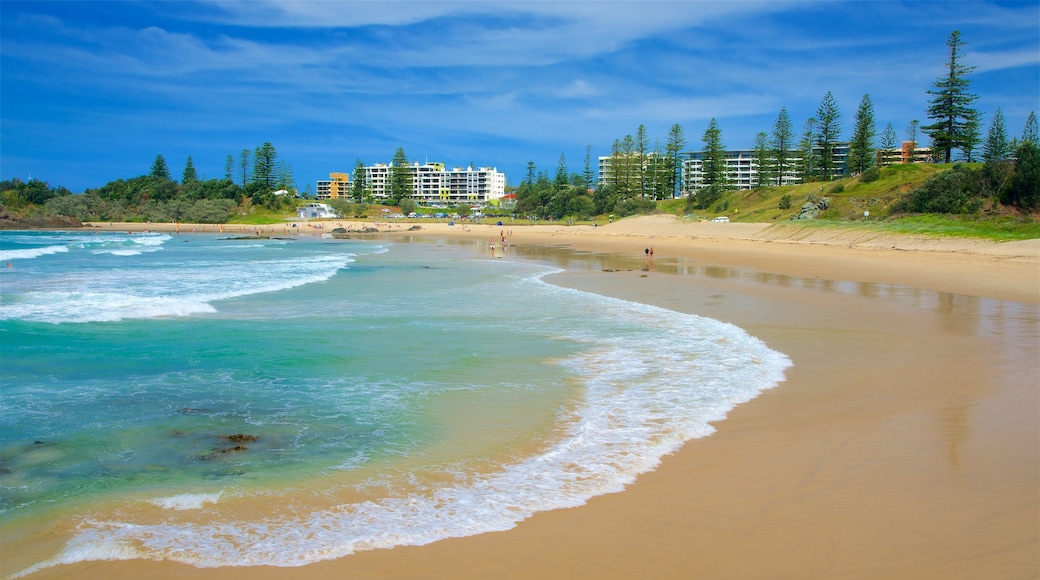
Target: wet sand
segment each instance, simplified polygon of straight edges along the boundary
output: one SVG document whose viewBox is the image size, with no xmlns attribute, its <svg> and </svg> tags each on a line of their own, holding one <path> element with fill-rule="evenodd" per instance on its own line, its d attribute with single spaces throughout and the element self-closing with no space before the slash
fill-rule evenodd
<svg viewBox="0 0 1040 580">
<path fill-rule="evenodd" d="M 44 570 L 33 578 L 329 578 L 1037 578 L 1040 568 L 1040 240 L 1002 244 L 879 236 L 849 240 L 849 234 L 800 234 L 752 224 L 718 224 L 697 227 L 651 218 L 599 228 L 512 227 L 504 259 L 538 259 L 567 269 L 547 279 L 554 283 L 735 323 L 792 359 L 786 382 L 733 411 L 712 436 L 692 441 L 622 493 L 598 497 L 579 508 L 537 514 L 509 531 L 441 541 L 425 546 L 373 551 L 303 567 L 198 569 L 178 564 L 146 562 L 93 562 Z M 464 238 L 489 246 L 508 227 L 428 228 L 405 236 L 441 244 Z M 654 266 L 647 270 L 645 248 L 655 248 Z"/>
</svg>

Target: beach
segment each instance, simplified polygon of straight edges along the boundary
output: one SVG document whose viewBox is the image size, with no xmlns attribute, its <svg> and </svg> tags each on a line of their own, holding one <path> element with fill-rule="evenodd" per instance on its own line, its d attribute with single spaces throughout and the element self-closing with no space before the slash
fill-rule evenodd
<svg viewBox="0 0 1040 580">
<path fill-rule="evenodd" d="M 711 436 L 692 440 L 622 492 L 599 496 L 580 507 L 539 513 L 507 531 L 443 540 L 428 545 L 361 552 L 340 559 L 294 568 L 193 568 L 182 564 L 133 561 L 91 562 L 45 569 L 31 577 L 350 578 L 752 578 L 1034 578 L 1040 575 L 1040 438 L 1038 427 L 1040 240 L 1002 243 L 921 238 L 752 224 L 685 223 L 666 216 L 647 216 L 600 226 L 558 226 L 422 224 L 422 230 L 408 232 L 408 222 L 382 224 L 376 236 L 415 241 L 469 240 L 510 259 L 530 259 L 558 265 L 566 271 L 545 278 L 551 283 L 736 324 L 792 360 L 781 385 L 734 409 Z M 324 228 L 296 227 L 306 234 L 320 235 L 337 226 L 335 219 Z M 140 228 L 144 225 L 112 224 L 111 229 Z"/>
</svg>

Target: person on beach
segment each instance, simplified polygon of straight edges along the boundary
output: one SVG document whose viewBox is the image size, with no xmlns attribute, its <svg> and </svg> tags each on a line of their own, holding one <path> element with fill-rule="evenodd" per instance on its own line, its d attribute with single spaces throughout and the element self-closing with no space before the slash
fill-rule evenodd
<svg viewBox="0 0 1040 580">
<path fill-rule="evenodd" d="M 648 263 L 650 267 L 653 267 L 653 262 L 654 250 L 652 246 L 649 247 L 648 258 Z"/>
</svg>

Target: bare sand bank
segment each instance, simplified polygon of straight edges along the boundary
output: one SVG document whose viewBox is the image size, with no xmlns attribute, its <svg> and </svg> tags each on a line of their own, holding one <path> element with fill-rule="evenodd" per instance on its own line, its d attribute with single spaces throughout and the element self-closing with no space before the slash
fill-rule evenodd
<svg viewBox="0 0 1040 580">
<path fill-rule="evenodd" d="M 471 239 L 502 252 L 501 236 L 508 236 L 505 259 L 536 259 L 561 265 L 566 271 L 550 277 L 550 282 L 735 323 L 793 359 L 785 383 L 733 411 L 712 436 L 690 442 L 624 492 L 595 498 L 584 507 L 538 514 L 509 531 L 441 541 L 427 546 L 372 551 L 300 568 L 197 569 L 177 564 L 145 562 L 96 562 L 45 570 L 32 577 L 349 578 L 1032 578 L 1040 576 L 1040 256 L 1040 240 L 1004 244 L 803 232 L 753 224 L 684 224 L 659 216 L 599 227 L 431 225 L 416 233 L 386 225 L 390 236 Z M 654 266 L 643 272 L 648 247 L 655 247 Z"/>
</svg>

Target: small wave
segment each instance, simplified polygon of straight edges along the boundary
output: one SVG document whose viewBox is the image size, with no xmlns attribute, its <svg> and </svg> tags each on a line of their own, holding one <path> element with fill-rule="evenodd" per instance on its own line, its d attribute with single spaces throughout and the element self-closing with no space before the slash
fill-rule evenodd
<svg viewBox="0 0 1040 580">
<path fill-rule="evenodd" d="M 148 501 L 152 504 L 163 509 L 172 510 L 191 510 L 200 509 L 206 504 L 217 504 L 223 492 L 216 493 L 188 494 L 182 494 L 170 497 L 156 498 Z"/>
<path fill-rule="evenodd" d="M 0 305 L 0 319 L 13 319 L 51 323 L 113 322 L 125 319 L 142 318 L 177 317 L 216 312 L 215 308 L 205 301 L 192 298 L 144 297 L 113 293 L 66 292 L 33 292 L 21 296 L 19 301 Z"/>
<path fill-rule="evenodd" d="M 22 259 L 29 259 L 36 258 L 41 256 L 59 253 L 64 253 L 69 251 L 68 247 L 64 246 L 47 246 L 43 247 L 17 250 L 4 250 L 0 251 L 0 261 L 6 261 Z"/>
</svg>

